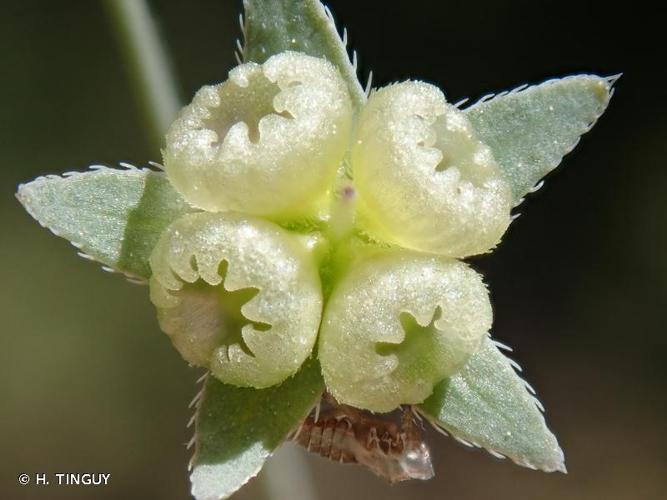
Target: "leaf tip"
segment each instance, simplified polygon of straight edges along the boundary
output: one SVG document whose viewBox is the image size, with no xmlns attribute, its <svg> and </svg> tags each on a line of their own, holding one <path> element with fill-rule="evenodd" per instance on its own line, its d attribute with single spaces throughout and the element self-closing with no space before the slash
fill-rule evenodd
<svg viewBox="0 0 667 500">
<path fill-rule="evenodd" d="M 43 186 L 46 181 L 50 180 L 51 176 L 42 176 L 28 182 L 19 184 L 15 196 L 19 202 L 28 213 L 32 217 L 40 223 L 43 227 L 47 227 L 39 214 L 39 188 Z"/>
<path fill-rule="evenodd" d="M 568 474 L 565 461 L 564 453 L 556 441 L 554 444 L 552 459 L 549 461 L 544 461 L 546 462 L 537 468 L 543 471 L 551 473 L 552 472 L 559 472 L 564 474 Z M 555 442 L 555 435 L 554 440 Z"/>
<path fill-rule="evenodd" d="M 36 181 L 29 181 L 31 182 L 23 183 L 19 184 L 16 191 L 15 196 L 20 203 L 27 209 L 29 202 L 30 185 Z"/>
<path fill-rule="evenodd" d="M 552 432 L 548 431 L 548 435 L 545 444 L 543 448 L 544 452 L 538 461 L 529 466 L 538 470 L 549 473 L 556 472 L 567 474 L 567 470 L 565 464 L 565 460 L 564 453 L 557 440 L 556 436 Z M 520 461 L 515 461 L 521 465 L 522 465 Z"/>
</svg>

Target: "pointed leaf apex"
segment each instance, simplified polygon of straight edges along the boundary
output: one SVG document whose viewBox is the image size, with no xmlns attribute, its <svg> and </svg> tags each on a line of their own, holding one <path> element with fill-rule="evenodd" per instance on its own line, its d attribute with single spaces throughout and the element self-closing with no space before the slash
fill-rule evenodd
<svg viewBox="0 0 667 500">
<path fill-rule="evenodd" d="M 544 418 L 534 396 L 528 392 L 526 383 L 519 377 L 509 359 L 500 352 L 491 339 L 487 338 L 480 349 L 457 374 L 436 386 L 433 395 L 420 406 L 420 411 L 438 428 L 442 428 L 456 438 L 486 449 L 495 456 L 507 457 L 519 465 L 548 472 L 565 472 L 564 455 L 554 435 L 546 426 Z"/>
<path fill-rule="evenodd" d="M 589 131 L 605 110 L 613 93 L 613 85 L 620 76 L 603 77 L 592 75 L 575 75 L 559 79 L 553 79 L 536 86 L 521 86 L 511 91 L 484 98 L 465 110 L 479 138 L 490 147 L 506 178 L 511 184 L 515 202 L 531 191 L 541 178 L 559 165 L 563 157 L 576 146 L 581 135 Z"/>
<path fill-rule="evenodd" d="M 146 278 L 150 276 L 148 256 L 163 229 L 175 218 L 193 210 L 173 188 L 163 173 L 132 167 L 121 170 L 95 166 L 85 172 L 69 172 L 61 176 L 53 175 L 40 177 L 31 182 L 19 186 L 16 197 L 30 215 L 56 235 L 67 239 L 88 258 L 99 262 L 111 269 L 133 277 Z"/>
</svg>

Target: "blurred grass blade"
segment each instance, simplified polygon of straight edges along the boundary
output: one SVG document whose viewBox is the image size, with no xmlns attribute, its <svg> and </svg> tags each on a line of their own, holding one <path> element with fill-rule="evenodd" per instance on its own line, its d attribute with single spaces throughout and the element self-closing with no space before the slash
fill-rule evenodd
<svg viewBox="0 0 667 500">
<path fill-rule="evenodd" d="M 167 128 L 175 118 L 181 105 L 178 93 L 176 81 L 168 55 L 146 0 L 105 0 L 104 4 L 111 18 L 117 39 L 128 65 L 131 78 L 139 99 L 154 147 L 159 151 Z"/>
<path fill-rule="evenodd" d="M 327 59 L 337 66 L 347 84 L 352 98 L 356 105 L 363 104 L 366 100 L 365 93 L 357 77 L 355 66 L 351 62 L 345 44 L 339 35 L 330 12 L 326 10 L 319 0 L 244 0 L 245 15 L 243 61 L 262 63 L 272 55 L 289 50 Z"/>
<path fill-rule="evenodd" d="M 536 185 L 541 178 L 558 166 L 564 156 L 576 146 L 581 135 L 588 131 L 606 108 L 611 97 L 614 78 L 603 78 L 592 75 L 581 75 L 548 81 L 540 85 L 517 89 L 477 103 L 465 110 L 481 140 L 489 146 L 512 187 L 516 203 Z"/>
<path fill-rule="evenodd" d="M 227 498 L 258 473 L 269 456 L 285 439 L 290 431 L 295 428 L 314 406 L 322 394 L 324 387 L 318 363 L 312 359 L 307 361 L 295 376 L 279 385 L 260 390 L 239 387 L 223 384 L 210 375 L 207 379 L 196 418 L 195 453 L 191 478 L 193 496 L 198 500 L 215 500 Z"/>
<path fill-rule="evenodd" d="M 494 454 L 507 456 L 517 464 L 549 472 L 556 471 L 565 472 L 564 457 L 555 437 L 546 426 L 543 415 L 537 406 L 536 400 L 527 390 L 525 383 L 517 374 L 506 357 L 501 353 L 488 337 L 480 349 L 467 363 L 459 373 L 436 386 L 433 394 L 419 408 L 436 425 L 443 428 L 457 438 L 487 449 Z"/>
<path fill-rule="evenodd" d="M 35 219 L 58 236 L 68 239 L 85 254 L 113 269 L 131 276 L 147 278 L 151 275 L 148 258 L 162 230 L 178 217 L 192 209 L 173 189 L 163 173 L 137 169 L 119 170 L 104 168 L 85 172 L 76 172 L 60 176 L 41 177 L 19 187 L 17 198 Z"/>
</svg>

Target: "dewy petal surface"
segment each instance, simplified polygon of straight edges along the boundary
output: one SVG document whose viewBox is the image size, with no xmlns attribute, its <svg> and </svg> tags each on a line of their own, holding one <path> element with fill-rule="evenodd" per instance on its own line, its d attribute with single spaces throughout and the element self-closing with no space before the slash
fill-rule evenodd
<svg viewBox="0 0 667 500">
<path fill-rule="evenodd" d="M 338 167 L 348 145 L 352 116 L 352 106 L 346 85 L 335 67 L 325 60 L 293 52 L 286 52 L 271 57 L 263 64 L 249 63 L 238 66 L 229 73 L 229 79 L 220 85 L 203 87 L 196 95 L 192 103 L 183 110 L 168 132 L 164 154 L 164 165 L 170 180 L 190 203 L 208 211 L 236 211 L 266 216 L 287 217 L 307 212 L 323 197 L 331 186 Z"/>
<path fill-rule="evenodd" d="M 510 222 L 511 192 L 509 185 L 502 177 L 490 150 L 477 139 L 465 114 L 446 102 L 440 89 L 422 82 L 405 82 L 381 89 L 372 95 L 360 116 L 357 135 L 352 150 L 352 164 L 355 183 L 359 191 L 359 209 L 367 230 L 375 237 L 407 248 L 454 257 L 463 257 L 486 252 L 497 244 Z"/>
<path fill-rule="evenodd" d="M 408 252 L 398 252 L 369 259 L 350 271 L 333 291 L 324 313 L 319 342 L 319 356 L 327 388 L 339 402 L 378 412 L 390 411 L 402 404 L 420 403 L 431 394 L 435 384 L 457 371 L 476 350 L 491 326 L 492 312 L 487 291 L 479 275 L 463 263 L 448 258 L 415 254 Z"/>
<path fill-rule="evenodd" d="M 317 272 L 301 241 L 273 223 L 237 214 L 196 213 L 181 217 L 164 232 L 151 256 L 151 299 L 157 308 L 160 324 L 184 358 L 192 364 L 206 367 L 221 381 L 239 386 L 266 387 L 276 384 L 294 374 L 310 354 L 316 339 L 322 308 L 321 284 Z"/>
</svg>

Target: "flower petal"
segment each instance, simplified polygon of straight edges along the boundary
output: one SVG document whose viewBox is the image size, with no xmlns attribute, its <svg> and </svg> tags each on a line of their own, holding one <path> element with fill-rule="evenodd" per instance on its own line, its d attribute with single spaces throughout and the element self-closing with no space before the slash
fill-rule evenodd
<svg viewBox="0 0 667 500">
<path fill-rule="evenodd" d="M 497 244 L 510 222 L 511 194 L 509 185 L 502 177 L 490 150 L 477 139 L 465 114 L 447 103 L 443 94 L 434 86 L 420 82 L 404 82 L 380 90 L 371 96 L 360 117 L 357 138 L 352 151 L 353 174 L 359 193 L 359 209 L 367 230 L 377 238 L 408 248 L 454 257 L 462 257 L 486 252 Z"/>
<path fill-rule="evenodd" d="M 272 223 L 235 214 L 196 213 L 180 218 L 167 229 L 156 246 L 150 258 L 153 275 L 150 282 L 151 299 L 156 306 L 161 327 L 172 339 L 175 346 L 186 360 L 193 364 L 206 367 L 221 381 L 229 384 L 259 388 L 271 386 L 294 374 L 310 354 L 317 335 L 322 307 L 321 286 L 317 272 L 299 240 Z"/>
<path fill-rule="evenodd" d="M 475 351 L 491 326 L 492 313 L 486 289 L 479 275 L 465 264 L 451 259 L 401 252 L 372 258 L 353 268 L 332 293 L 324 313 L 319 342 L 319 358 L 328 389 L 339 402 L 378 412 L 388 412 L 403 404 L 420 403 L 432 393 L 433 385 L 457 371 Z"/>
<path fill-rule="evenodd" d="M 238 211 L 257 215 L 290 216 L 307 212 L 330 188 L 348 143 L 352 114 L 352 105 L 344 82 L 333 65 L 326 60 L 291 52 L 286 52 L 272 57 L 262 65 L 247 63 L 232 70 L 227 81 L 219 85 L 202 88 L 168 131 L 164 158 L 165 170 L 177 190 L 192 204 L 208 211 Z"/>
</svg>

